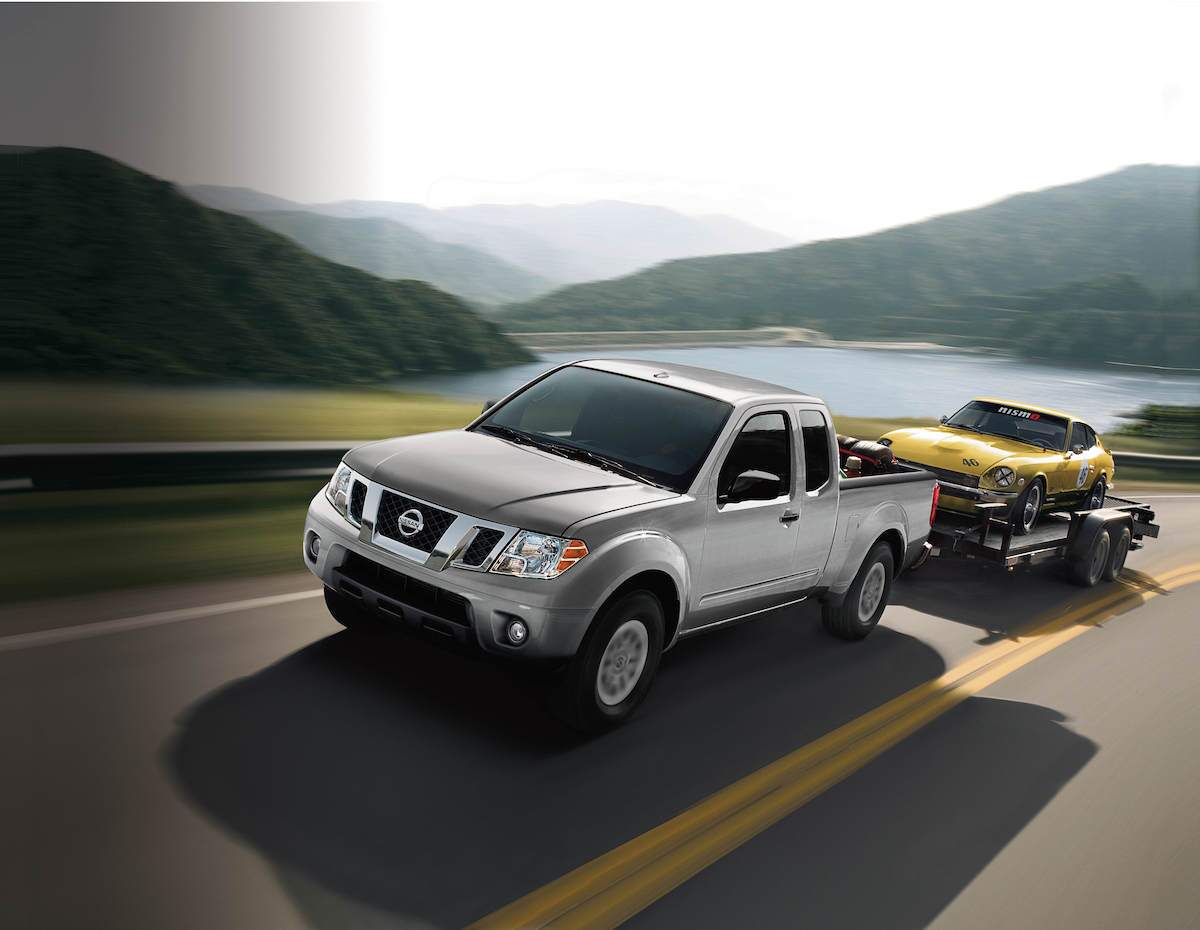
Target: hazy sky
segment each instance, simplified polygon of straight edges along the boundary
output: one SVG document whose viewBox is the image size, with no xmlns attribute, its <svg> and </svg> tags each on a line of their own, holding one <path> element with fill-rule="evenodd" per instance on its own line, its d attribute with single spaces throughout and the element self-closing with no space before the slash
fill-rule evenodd
<svg viewBox="0 0 1200 930">
<path fill-rule="evenodd" d="M 66 144 L 97 149 L 150 172 L 183 182 L 243 185 L 307 202 L 354 197 L 414 201 L 436 206 L 486 201 L 552 203 L 608 198 L 663 204 L 689 212 L 727 212 L 800 239 L 867 231 L 1142 162 L 1200 162 L 1200 4 L 1190 3 L 810 3 L 524 2 L 426 3 L 354 4 L 0 6 L 0 144 Z"/>
</svg>

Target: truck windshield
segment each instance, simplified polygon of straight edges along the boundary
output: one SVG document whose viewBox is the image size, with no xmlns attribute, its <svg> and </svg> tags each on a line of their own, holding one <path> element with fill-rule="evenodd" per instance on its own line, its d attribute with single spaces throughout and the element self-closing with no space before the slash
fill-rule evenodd
<svg viewBox="0 0 1200 930">
<path fill-rule="evenodd" d="M 503 404 L 473 428 L 520 442 L 525 442 L 681 493 L 690 486 L 733 408 L 719 400 L 654 382 L 582 367 L 571 366 L 557 370 Z"/>
<path fill-rule="evenodd" d="M 1054 451 L 1064 451 L 1067 432 L 1067 421 L 1061 418 L 999 403 L 975 400 L 967 404 L 944 422 L 946 426 L 1012 439 L 1044 449 Z"/>
</svg>

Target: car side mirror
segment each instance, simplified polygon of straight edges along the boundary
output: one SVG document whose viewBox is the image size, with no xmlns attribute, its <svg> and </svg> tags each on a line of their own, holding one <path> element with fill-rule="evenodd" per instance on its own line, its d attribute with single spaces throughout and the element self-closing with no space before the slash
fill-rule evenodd
<svg viewBox="0 0 1200 930">
<path fill-rule="evenodd" d="M 1071 453 L 1078 455 L 1083 454 L 1085 447 L 1081 444 L 1076 444 L 1071 447 Z"/>
<path fill-rule="evenodd" d="M 945 424 L 949 417 L 946 415 L 941 415 L 939 418 L 939 424 Z"/>
<path fill-rule="evenodd" d="M 724 504 L 755 500 L 771 500 L 783 494 L 783 481 L 780 476 L 760 470 L 747 470 L 738 475 L 733 481 L 725 494 L 719 496 L 718 502 Z"/>
<path fill-rule="evenodd" d="M 498 402 L 494 399 L 488 399 L 483 402 L 481 413 L 485 413 Z"/>
</svg>

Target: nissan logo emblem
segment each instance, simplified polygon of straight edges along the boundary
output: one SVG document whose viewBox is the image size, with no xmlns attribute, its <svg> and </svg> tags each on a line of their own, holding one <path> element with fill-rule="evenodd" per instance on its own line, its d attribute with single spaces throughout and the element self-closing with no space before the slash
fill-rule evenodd
<svg viewBox="0 0 1200 930">
<path fill-rule="evenodd" d="M 405 537 L 410 537 L 420 532 L 424 526 L 424 521 L 422 513 L 418 510 L 414 508 L 406 511 L 401 514 L 398 519 L 398 529 L 401 535 Z"/>
</svg>

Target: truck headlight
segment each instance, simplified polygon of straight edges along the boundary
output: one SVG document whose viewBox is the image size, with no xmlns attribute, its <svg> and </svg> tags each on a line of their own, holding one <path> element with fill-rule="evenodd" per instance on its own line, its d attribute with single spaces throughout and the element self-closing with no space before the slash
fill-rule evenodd
<svg viewBox="0 0 1200 930">
<path fill-rule="evenodd" d="M 989 480 L 997 486 L 1003 488 L 1010 487 L 1014 482 L 1016 477 L 1014 472 L 1011 468 L 1004 466 L 996 466 L 988 475 Z"/>
<path fill-rule="evenodd" d="M 348 520 L 349 497 L 351 484 L 356 474 L 345 464 L 341 463 L 334 472 L 325 490 L 326 497 L 337 512 Z"/>
<path fill-rule="evenodd" d="M 550 579 L 558 576 L 578 562 L 588 554 L 588 548 L 582 540 L 564 538 L 523 530 L 519 530 L 508 545 L 491 566 L 490 572 L 528 578 Z"/>
</svg>

